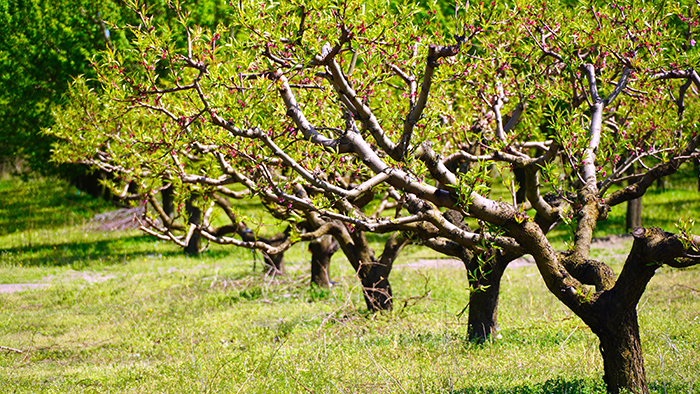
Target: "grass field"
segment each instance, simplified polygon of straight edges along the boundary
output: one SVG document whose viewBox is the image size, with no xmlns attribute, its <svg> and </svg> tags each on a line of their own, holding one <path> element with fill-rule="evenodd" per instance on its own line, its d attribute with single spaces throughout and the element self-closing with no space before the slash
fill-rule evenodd
<svg viewBox="0 0 700 394">
<path fill-rule="evenodd" d="M 399 259 L 391 278 L 396 298 L 393 313 L 366 314 L 358 283 L 347 261 L 335 255 L 331 275 L 336 284 L 330 291 L 309 288 L 308 255 L 303 245 L 296 245 L 286 256 L 290 273 L 284 278 L 265 277 L 250 251 L 212 246 L 201 258 L 185 258 L 178 248 L 133 231 L 105 233 L 85 231 L 85 224 L 94 214 L 112 209 L 104 203 L 92 200 L 61 182 L 50 180 L 18 181 L 0 180 L 0 284 L 43 284 L 41 288 L 0 294 L 0 392 L 36 393 L 41 392 L 116 392 L 327 393 L 603 393 L 602 364 L 595 336 L 547 291 L 533 264 L 507 270 L 502 285 L 499 338 L 480 346 L 465 341 L 466 316 L 457 316 L 467 302 L 465 270 L 451 264 L 425 265 L 420 260 L 440 258 L 436 253 L 411 246 Z M 700 393 L 700 269 L 673 270 L 663 267 L 651 281 L 638 309 L 648 378 L 654 393 Z M 657 225 L 671 232 L 680 216 L 697 217 L 700 212 L 700 195 L 690 187 L 679 187 L 669 182 L 666 192 L 654 191 L 645 197 L 645 225 Z M 611 264 L 618 273 L 631 240 L 623 236 L 596 243 L 593 255 Z M 601 223 L 597 237 L 623 232 L 624 208 L 616 209 L 607 223 Z M 552 235 L 562 246 L 568 237 L 562 229 Z"/>
</svg>

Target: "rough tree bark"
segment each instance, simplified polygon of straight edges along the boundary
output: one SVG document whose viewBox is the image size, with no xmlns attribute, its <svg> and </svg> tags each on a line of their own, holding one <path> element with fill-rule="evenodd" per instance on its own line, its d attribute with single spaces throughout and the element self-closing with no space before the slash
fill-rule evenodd
<svg viewBox="0 0 700 394">
<path fill-rule="evenodd" d="M 514 257 L 507 255 L 497 255 L 484 260 L 488 261 L 482 265 L 476 256 L 466 263 L 469 276 L 469 282 L 472 292 L 469 303 L 468 322 L 468 339 L 481 344 L 494 335 L 497 330 L 497 314 L 501 279 L 506 267 Z"/>
<path fill-rule="evenodd" d="M 595 287 L 602 287 L 603 290 L 595 292 L 584 289 L 572 290 L 569 303 L 574 311 L 587 324 L 600 340 L 600 348 L 604 364 L 604 379 L 610 393 L 628 392 L 642 394 L 649 393 L 645 375 L 643 355 L 640 341 L 639 328 L 636 307 L 648 283 L 658 268 L 665 264 L 677 267 L 682 267 L 697 264 L 697 256 L 688 257 L 688 252 L 679 237 L 656 228 L 646 228 L 638 227 L 633 230 L 634 242 L 619 278 L 610 286 L 614 282 L 601 283 Z"/>
<path fill-rule="evenodd" d="M 350 233 L 342 223 L 337 226 L 333 234 L 342 250 L 355 270 L 361 282 L 364 297 L 368 310 L 372 311 L 389 310 L 393 309 L 393 296 L 389 278 L 393 263 L 403 247 L 407 244 L 408 240 L 396 233 L 392 234 L 387 241 L 382 256 L 378 259 L 374 256 L 374 251 L 369 245 L 363 231 L 356 230 Z"/>
<path fill-rule="evenodd" d="M 632 233 L 635 238 L 634 243 L 623 270 L 616 284 L 612 289 L 602 292 L 589 312 L 584 312 L 581 317 L 585 320 L 600 340 L 600 348 L 604 364 L 604 379 L 610 393 L 618 393 L 624 390 L 636 393 L 649 393 L 644 370 L 643 355 L 640 340 L 636 308 L 639 300 L 648 282 L 660 266 L 656 257 L 669 235 L 657 228 L 645 229 L 637 226 Z"/>
<path fill-rule="evenodd" d="M 328 236 L 324 236 L 309 243 L 309 250 L 312 254 L 311 261 L 311 283 L 316 285 L 322 288 L 326 288 L 330 287 L 329 269 L 332 255 L 338 250 L 338 245 L 332 237 Z"/>
<path fill-rule="evenodd" d="M 640 339 L 636 308 L 635 308 L 625 312 L 606 322 L 605 327 L 596 328 L 594 332 L 600 340 L 600 350 L 603 358 L 604 368 L 604 379 L 610 393 L 618 393 L 623 389 L 638 393 L 649 393 L 645 376 L 643 356 Z"/>
<path fill-rule="evenodd" d="M 365 299 L 367 306 L 370 311 L 389 310 L 393 309 L 393 294 L 389 280 L 389 276 L 393 267 L 393 263 L 404 246 L 408 243 L 407 239 L 398 233 L 393 233 L 386 242 L 384 250 L 381 256 L 378 260 L 373 256 L 368 263 L 362 264 L 358 272 L 363 288 Z"/>
<path fill-rule="evenodd" d="M 359 273 L 360 278 L 363 288 L 364 296 L 367 307 L 370 311 L 393 310 L 393 294 L 389 279 L 389 275 L 391 267 L 382 266 L 377 260 L 365 264 L 369 267 Z"/>
</svg>

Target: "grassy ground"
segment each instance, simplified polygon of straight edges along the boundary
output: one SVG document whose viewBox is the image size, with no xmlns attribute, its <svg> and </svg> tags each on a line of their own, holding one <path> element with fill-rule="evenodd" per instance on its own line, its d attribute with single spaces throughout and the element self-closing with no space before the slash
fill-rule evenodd
<svg viewBox="0 0 700 394">
<path fill-rule="evenodd" d="M 437 258 L 437 254 L 411 246 L 400 258 L 391 279 L 397 299 L 394 313 L 367 315 L 356 280 L 348 264 L 340 255 L 334 258 L 332 276 L 338 283 L 329 291 L 309 288 L 308 253 L 299 245 L 287 254 L 290 273 L 285 279 L 264 277 L 249 251 L 215 247 L 199 258 L 185 258 L 176 247 L 134 232 L 102 233 L 84 231 L 84 221 L 109 207 L 88 198 L 58 181 L 0 181 L 0 283 L 47 283 L 47 288 L 0 295 L 0 345 L 23 351 L 0 350 L 0 386 L 3 392 L 95 392 L 354 393 L 604 393 L 601 362 L 596 337 L 546 290 L 534 266 L 507 269 L 503 282 L 500 309 L 500 338 L 481 346 L 465 342 L 465 316 L 457 316 L 467 301 L 466 273 L 457 267 L 428 268 L 415 264 L 419 258 Z M 653 393 L 700 393 L 700 269 L 672 270 L 663 267 L 652 280 L 638 308 L 648 377 Z M 668 231 L 682 214 L 697 216 L 700 211 L 699 194 L 688 187 L 675 189 L 670 185 L 666 193 L 654 192 L 645 198 L 647 224 L 658 223 Z M 596 244 L 595 255 L 611 264 L 619 272 L 630 238 L 616 238 Z M 617 233 L 625 211 L 617 210 L 597 234 Z M 561 229 L 553 236 L 563 244 L 567 237 Z"/>
</svg>

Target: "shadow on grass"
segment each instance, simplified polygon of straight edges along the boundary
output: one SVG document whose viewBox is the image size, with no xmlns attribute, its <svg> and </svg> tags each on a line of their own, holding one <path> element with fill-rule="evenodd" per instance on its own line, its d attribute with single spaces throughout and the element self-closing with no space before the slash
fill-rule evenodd
<svg viewBox="0 0 700 394">
<path fill-rule="evenodd" d="M 150 240 L 140 235 L 122 238 L 94 241 L 53 243 L 2 249 L 0 251 L 6 259 L 11 259 L 16 263 L 20 263 L 25 266 L 60 266 L 81 264 L 88 265 L 93 261 L 98 261 L 102 263 L 115 264 L 141 257 L 154 256 L 156 252 L 143 250 L 136 245 Z M 178 251 L 165 251 L 157 254 L 163 256 L 174 256 L 183 253 Z"/>
<path fill-rule="evenodd" d="M 523 385 L 506 388 L 492 388 L 468 387 L 452 392 L 462 394 L 606 394 L 607 392 L 602 377 L 599 379 L 566 379 L 560 378 L 547 380 L 546 382 L 539 384 Z M 656 381 L 658 382 L 648 382 L 649 393 L 673 393 L 690 392 L 689 387 L 677 384 L 671 384 Z"/>
<path fill-rule="evenodd" d="M 606 392 L 604 383 L 600 380 L 573 379 L 569 380 L 560 378 L 552 379 L 540 384 L 524 385 L 500 389 L 501 388 L 485 388 L 469 387 L 453 392 L 461 394 L 599 394 L 605 394 Z"/>
<path fill-rule="evenodd" d="M 90 266 L 96 263 L 112 265 L 117 264 L 123 264 L 139 258 L 161 258 L 182 257 L 186 256 L 181 249 L 161 250 L 155 251 L 151 246 L 143 247 L 153 242 L 153 238 L 143 235 L 136 235 L 128 237 L 96 241 L 58 243 L 26 246 L 6 249 L 0 248 L 0 255 L 3 260 L 26 266 L 45 267 L 74 266 Z M 188 256 L 193 259 L 205 258 L 210 259 L 220 259 L 235 255 L 233 250 L 207 250 L 199 256 Z M 261 270 L 262 263 L 258 261 L 258 270 Z"/>
<path fill-rule="evenodd" d="M 92 265 L 96 262 L 109 265 L 120 264 L 140 258 L 166 258 L 186 256 L 181 249 L 175 248 L 168 250 L 154 250 L 150 245 L 155 239 L 146 235 L 134 235 L 132 236 L 103 240 L 79 242 L 52 243 L 10 248 L 0 248 L 0 255 L 5 261 L 10 260 L 14 263 L 26 266 L 39 266 L 43 267 L 56 266 L 87 266 Z M 218 259 L 235 256 L 235 250 L 207 250 L 199 256 L 189 257 L 195 259 L 201 258 Z M 263 265 L 259 261 L 258 266 Z"/>
<path fill-rule="evenodd" d="M 103 209 L 110 206 L 106 201 L 96 199 L 69 186 L 65 181 L 52 179 L 34 180 L 25 183 L 17 179 L 0 182 L 0 200 L 2 204 L 0 208 L 0 236 L 33 229 L 48 229 L 81 223 L 90 218 Z"/>
<path fill-rule="evenodd" d="M 152 247 L 143 247 L 152 243 L 155 239 L 144 235 L 134 235 L 120 238 L 95 241 L 52 243 L 10 248 L 0 248 L 0 254 L 6 260 L 11 260 L 15 263 L 27 266 L 59 266 L 80 264 L 89 265 L 93 261 L 98 261 L 102 263 L 115 264 L 138 258 L 154 257 L 163 258 L 185 256 L 181 249 L 176 249 L 155 251 Z M 205 251 L 201 256 L 216 259 L 232 255 L 232 251 L 226 250 Z"/>
</svg>

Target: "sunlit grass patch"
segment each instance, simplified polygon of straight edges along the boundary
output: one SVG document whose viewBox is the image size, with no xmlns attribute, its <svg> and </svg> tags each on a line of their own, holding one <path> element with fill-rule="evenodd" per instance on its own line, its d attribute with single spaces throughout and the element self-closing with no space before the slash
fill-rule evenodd
<svg viewBox="0 0 700 394">
<path fill-rule="evenodd" d="M 309 287 L 308 252 L 304 245 L 295 246 L 286 256 L 289 273 L 286 277 L 266 277 L 251 251 L 213 246 L 199 258 L 185 257 L 177 247 L 134 232 L 118 233 L 84 232 L 84 219 L 67 225 L 19 230 L 0 236 L 6 242 L 0 246 L 0 283 L 39 282 L 50 284 L 46 289 L 0 295 L 0 345 L 24 352 L 0 351 L 0 386 L 6 392 L 186 392 L 297 393 L 301 392 L 404 393 L 603 393 L 602 367 L 597 338 L 546 289 L 534 264 L 506 270 L 502 283 L 499 310 L 499 337 L 480 346 L 466 341 L 466 315 L 459 315 L 468 302 L 467 275 L 458 264 L 417 264 L 422 259 L 436 259 L 440 255 L 416 246 L 408 247 L 397 261 L 391 277 L 396 309 L 391 313 L 367 314 L 359 285 L 352 269 L 340 252 L 334 256 L 330 278 L 337 283 L 328 290 Z M 700 284 L 700 269 L 662 269 L 652 279 L 638 309 L 650 389 L 655 393 L 700 392 Z M 632 240 L 623 237 L 595 243 L 592 256 L 607 262 L 618 273 Z M 29 231 L 34 231 L 31 245 L 22 243 Z M 378 250 L 383 236 L 370 239 Z M 72 203 L 55 208 L 69 210 Z"/>
</svg>

